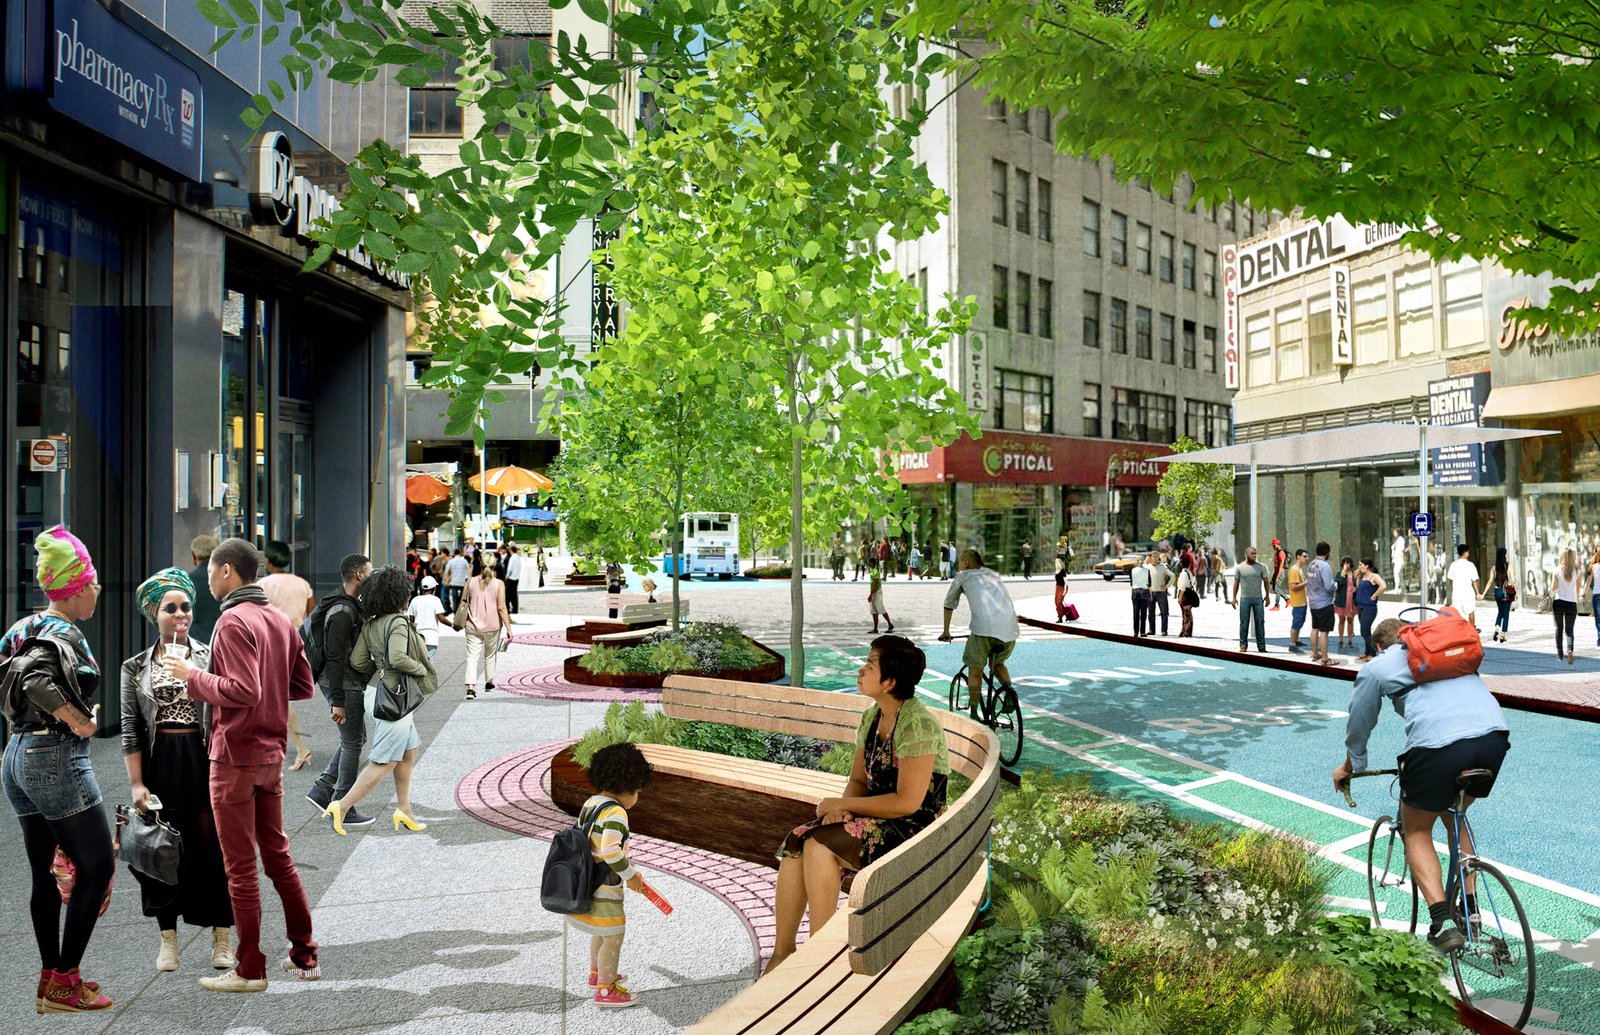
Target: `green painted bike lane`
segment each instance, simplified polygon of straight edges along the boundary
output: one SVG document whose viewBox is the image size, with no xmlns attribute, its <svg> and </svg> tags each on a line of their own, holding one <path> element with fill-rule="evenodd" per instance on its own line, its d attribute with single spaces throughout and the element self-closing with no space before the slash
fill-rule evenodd
<svg viewBox="0 0 1600 1035">
<path fill-rule="evenodd" d="M 1397 808 L 1384 780 L 1356 784 L 1360 810 L 1351 812 L 1331 789 L 1331 769 L 1342 757 L 1348 683 L 1118 644 L 1064 637 L 1062 642 L 1021 643 L 1009 667 L 1024 704 L 1026 741 L 1019 768 L 1041 767 L 1085 775 L 1097 788 L 1124 796 L 1162 800 L 1176 812 L 1204 821 L 1286 833 L 1307 840 L 1333 867 L 1329 909 L 1366 915 L 1369 911 L 1365 856 L 1373 819 Z M 1549 717 L 1509 713 L 1514 748 L 1495 794 L 1472 810 L 1486 853 L 1509 877 L 1535 932 L 1538 987 L 1527 1031 L 1600 1035 L 1600 877 L 1592 862 L 1592 814 L 1568 818 L 1587 832 L 1574 845 L 1549 842 L 1578 832 L 1553 821 L 1558 804 L 1575 800 L 1570 780 L 1600 761 L 1589 727 Z M 830 648 L 808 652 L 807 685 L 850 691 L 864 648 L 857 654 Z M 960 665 L 960 645 L 924 644 L 930 666 L 919 692 L 943 705 L 951 676 Z M 1388 767 L 1404 738 L 1400 718 L 1387 712 L 1371 745 L 1372 765 Z M 1477 975 L 1473 1000 L 1493 1014 L 1515 1013 L 1505 997 L 1521 997 Z M 1408 885 L 1380 896 L 1385 925 L 1404 928 L 1411 912 Z M 1554 860 L 1571 885 L 1541 874 L 1544 859 Z M 1541 766 L 1523 744 L 1562 760 L 1562 766 Z M 1525 799 L 1546 801 L 1543 817 L 1527 814 Z"/>
</svg>

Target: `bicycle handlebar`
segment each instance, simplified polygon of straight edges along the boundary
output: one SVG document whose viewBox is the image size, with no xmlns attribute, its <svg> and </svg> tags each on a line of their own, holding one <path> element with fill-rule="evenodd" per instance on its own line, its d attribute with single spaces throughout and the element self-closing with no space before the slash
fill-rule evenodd
<svg viewBox="0 0 1600 1035">
<path fill-rule="evenodd" d="M 1340 789 L 1350 809 L 1355 809 L 1357 805 L 1352 794 L 1350 782 L 1357 778 L 1381 776 L 1392 776 L 1400 774 L 1398 769 L 1382 769 L 1378 770 L 1368 770 L 1351 774 L 1351 776 Z"/>
</svg>

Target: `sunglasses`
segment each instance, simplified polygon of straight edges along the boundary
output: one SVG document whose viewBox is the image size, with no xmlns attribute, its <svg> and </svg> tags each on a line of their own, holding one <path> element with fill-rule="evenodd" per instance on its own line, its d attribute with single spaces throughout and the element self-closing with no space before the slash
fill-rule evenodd
<svg viewBox="0 0 1600 1035">
<path fill-rule="evenodd" d="M 188 614 L 192 612 L 192 605 L 188 602 L 181 603 L 170 603 L 163 606 L 160 610 L 169 615 L 175 615 L 179 613 Z"/>
</svg>

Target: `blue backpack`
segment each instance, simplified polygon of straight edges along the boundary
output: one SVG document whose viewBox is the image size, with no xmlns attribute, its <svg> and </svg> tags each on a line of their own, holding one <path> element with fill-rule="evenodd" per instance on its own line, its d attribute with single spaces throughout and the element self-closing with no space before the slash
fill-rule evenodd
<svg viewBox="0 0 1600 1035">
<path fill-rule="evenodd" d="M 587 821 L 578 823 L 560 832 L 552 841 L 544 868 L 541 887 L 541 905 L 548 911 L 560 914 L 581 914 L 590 911 L 594 891 L 603 885 L 611 871 L 609 867 L 594 858 L 590 846 L 590 832 L 599 815 L 611 804 L 621 805 L 611 799 L 607 799 L 594 808 Z"/>
</svg>

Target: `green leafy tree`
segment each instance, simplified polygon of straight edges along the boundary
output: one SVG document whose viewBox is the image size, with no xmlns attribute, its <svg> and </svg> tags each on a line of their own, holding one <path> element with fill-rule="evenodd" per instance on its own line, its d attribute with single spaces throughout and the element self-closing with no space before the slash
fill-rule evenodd
<svg viewBox="0 0 1600 1035">
<path fill-rule="evenodd" d="M 1154 538 L 1161 539 L 1181 534 L 1194 541 L 1203 541 L 1209 529 L 1233 511 L 1235 475 L 1233 466 L 1228 464 L 1172 463 L 1158 481 L 1157 490 L 1159 501 L 1152 514 L 1155 524 Z M 1173 446 L 1172 453 L 1188 453 L 1208 448 L 1184 435 Z"/>
<path fill-rule="evenodd" d="M 684 75 L 656 95 L 661 127 L 629 156 L 625 188 L 639 205 L 609 252 L 617 294 L 668 362 L 690 377 L 737 385 L 737 394 L 777 412 L 784 432 L 777 443 L 789 483 L 792 678 L 798 685 L 804 671 L 802 553 L 807 536 L 830 533 L 849 513 L 883 508 L 884 489 L 893 483 L 880 452 L 904 443 L 947 443 L 972 424 L 961 401 L 937 370 L 936 346 L 964 330 L 971 311 L 957 305 L 926 314 L 917 288 L 886 267 L 889 241 L 916 239 L 936 227 L 948 201 L 911 157 L 915 120 L 893 120 L 879 92 L 890 83 L 927 82 L 914 46 L 876 21 L 864 5 L 828 0 L 751 0 L 730 11 L 726 34 L 711 38 L 705 73 Z M 683 340 L 705 343 L 689 356 L 679 352 Z"/>
<path fill-rule="evenodd" d="M 1259 207 L 1423 228 L 1405 242 L 1437 258 L 1490 257 L 1511 269 L 1534 274 L 1547 271 L 1585 286 L 1554 291 L 1550 315 L 1570 327 L 1600 322 L 1600 185 L 1600 85 L 1592 60 L 1600 48 L 1600 21 L 1592 4 L 1515 0 L 1490 5 L 1439 0 L 1389 4 L 1311 0 L 1179 0 L 1114 3 L 1103 0 L 919 0 L 899 28 L 953 44 L 961 56 L 959 70 L 1016 107 L 1049 106 L 1062 152 L 1113 159 L 1119 177 L 1146 178 L 1165 190 L 1187 171 L 1198 198 L 1214 206 L 1233 194 Z"/>
</svg>

